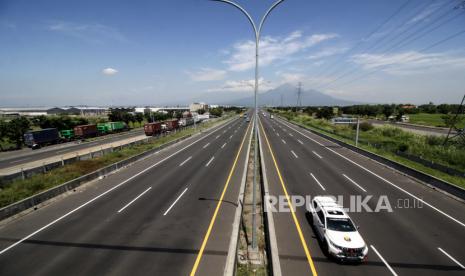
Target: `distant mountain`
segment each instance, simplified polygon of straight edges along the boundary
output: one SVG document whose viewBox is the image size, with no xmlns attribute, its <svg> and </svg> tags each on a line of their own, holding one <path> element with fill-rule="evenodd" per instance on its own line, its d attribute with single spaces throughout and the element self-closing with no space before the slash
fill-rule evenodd
<svg viewBox="0 0 465 276">
<path fill-rule="evenodd" d="M 258 104 L 262 106 L 265 105 L 272 105 L 277 106 L 281 105 L 286 106 L 297 106 L 297 91 L 296 87 L 290 84 L 284 84 L 276 88 L 263 93 L 260 93 L 259 96 Z M 315 90 L 308 90 L 306 91 L 302 90 L 301 98 L 302 106 L 330 106 L 337 105 L 341 106 L 348 105 L 357 104 L 357 102 L 354 102 L 336 98 L 330 96 Z M 235 105 L 249 106 L 253 106 L 254 102 L 254 97 L 250 96 L 235 101 L 231 101 L 230 104 Z"/>
</svg>

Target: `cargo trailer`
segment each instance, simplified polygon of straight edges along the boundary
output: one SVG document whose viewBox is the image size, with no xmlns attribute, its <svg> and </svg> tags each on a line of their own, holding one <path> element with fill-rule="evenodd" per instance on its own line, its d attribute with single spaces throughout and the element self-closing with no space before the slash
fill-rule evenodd
<svg viewBox="0 0 465 276">
<path fill-rule="evenodd" d="M 60 138 L 58 130 L 55 128 L 47 128 L 49 129 L 44 129 L 36 131 L 30 131 L 24 134 L 24 139 L 25 143 L 28 147 L 35 148 L 50 144 L 55 144 L 59 142 L 60 142 Z"/>
<path fill-rule="evenodd" d="M 98 131 L 99 133 L 103 134 L 119 132 L 123 131 L 128 129 L 127 125 L 123 122 L 108 122 L 106 123 L 100 123 L 97 125 Z"/>
<path fill-rule="evenodd" d="M 73 139 L 75 135 L 73 130 L 71 129 L 67 129 L 69 130 L 62 130 L 61 129 L 60 134 L 63 139 L 69 140 Z"/>
<path fill-rule="evenodd" d="M 148 123 L 144 125 L 144 131 L 147 136 L 154 136 L 160 134 L 162 131 L 162 123 L 160 122 L 156 122 L 152 123 Z"/>
<path fill-rule="evenodd" d="M 93 124 L 88 124 L 90 125 L 80 125 L 75 127 L 74 129 L 74 133 L 77 138 L 85 138 L 94 137 L 98 135 L 98 132 L 97 125 Z"/>
<path fill-rule="evenodd" d="M 171 131 L 177 129 L 179 127 L 178 120 L 179 119 L 172 119 L 164 121 L 165 126 L 166 124 L 166 129 L 167 131 Z"/>
</svg>

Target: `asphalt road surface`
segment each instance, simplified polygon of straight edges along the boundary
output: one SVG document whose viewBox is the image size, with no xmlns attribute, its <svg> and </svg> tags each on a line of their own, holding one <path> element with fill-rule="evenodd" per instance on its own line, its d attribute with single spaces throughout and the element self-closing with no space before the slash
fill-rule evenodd
<svg viewBox="0 0 465 276">
<path fill-rule="evenodd" d="M 379 212 L 355 211 L 349 213 L 369 247 L 368 260 L 358 265 L 339 263 L 326 257 L 307 218 L 305 207 L 298 207 L 294 218 L 290 212 L 274 212 L 273 217 L 276 230 L 280 264 L 283 275 L 312 275 L 312 270 L 320 275 L 465 275 L 465 205 L 462 203 L 379 164 L 296 126 L 282 120 L 261 116 L 261 138 L 267 177 L 271 196 L 284 196 L 284 187 L 290 195 L 308 196 L 325 195 L 342 196 L 344 208 L 352 207 L 349 196 L 372 196 L 367 205 L 375 211 L 379 198 L 386 196 L 392 208 L 392 212 L 383 209 Z M 278 170 L 282 177 L 282 183 L 279 177 Z"/>
<path fill-rule="evenodd" d="M 86 142 L 82 143 L 72 142 L 56 145 L 44 147 L 40 149 L 35 150 L 27 149 L 21 150 L 18 152 L 14 151 L 5 153 L 1 155 L 0 162 L 0 169 L 7 168 L 18 165 L 24 163 L 28 163 L 47 158 L 51 157 L 58 156 L 71 152 L 93 147 L 118 141 L 142 135 L 144 134 L 143 130 L 137 130 L 122 134 L 109 136 L 108 138 L 100 139 L 90 142 Z"/>
<path fill-rule="evenodd" d="M 244 165 L 251 127 L 244 119 L 235 119 L 230 122 L 176 144 L 148 158 L 103 179 L 80 188 L 74 193 L 5 225 L 0 230 L 0 275 L 187 275 L 194 271 L 199 275 L 221 275 L 224 270 Z"/>
<path fill-rule="evenodd" d="M 432 127 L 417 125 L 405 123 L 395 123 L 377 120 L 369 120 L 367 121 L 375 125 L 388 125 L 400 128 L 407 131 L 419 134 L 426 135 L 443 136 L 447 136 L 449 130 L 448 128 Z M 451 130 L 451 135 L 457 134 L 455 130 L 453 130 L 452 132 Z"/>
</svg>

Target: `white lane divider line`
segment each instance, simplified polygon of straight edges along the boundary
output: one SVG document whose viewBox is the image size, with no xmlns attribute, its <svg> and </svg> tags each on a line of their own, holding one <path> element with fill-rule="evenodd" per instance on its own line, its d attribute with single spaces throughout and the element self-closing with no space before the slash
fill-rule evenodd
<svg viewBox="0 0 465 276">
<path fill-rule="evenodd" d="M 304 144 L 299 138 L 298 142 L 303 145 Z"/>
<path fill-rule="evenodd" d="M 278 132 L 275 134 L 279 137 L 280 136 Z"/>
<path fill-rule="evenodd" d="M 463 269 L 465 269 L 465 266 L 458 261 L 445 251 L 441 248 L 438 247 L 438 251 L 439 250 L 445 255 L 458 265 L 460 267 Z"/>
<path fill-rule="evenodd" d="M 376 249 L 373 245 L 370 245 L 370 246 L 372 249 L 377 255 L 390 271 L 393 274 L 391 275 L 397 276 L 397 274 L 392 268 L 381 255 Z"/>
<path fill-rule="evenodd" d="M 151 187 L 149 187 L 149 188 L 145 190 L 145 191 L 138 195 L 138 196 L 128 203 L 123 207 L 119 210 L 118 209 L 118 213 L 120 213 L 129 206 L 142 196 L 150 190 L 153 188 Z"/>
<path fill-rule="evenodd" d="M 203 148 L 203 149 L 207 148 L 210 144 L 211 143 L 208 143 L 204 145 Z"/>
<path fill-rule="evenodd" d="M 226 130 L 224 130 L 223 133 L 226 133 Z"/>
<path fill-rule="evenodd" d="M 293 137 L 293 134 L 291 133 L 289 133 L 289 136 Z"/>
<path fill-rule="evenodd" d="M 228 143 L 224 143 L 221 147 L 222 150 L 227 144 Z"/>
<path fill-rule="evenodd" d="M 311 152 L 313 153 L 318 157 L 321 159 L 323 158 L 323 157 L 314 151 Z"/>
<path fill-rule="evenodd" d="M 218 139 L 220 136 L 221 135 L 217 135 L 215 139 Z"/>
<path fill-rule="evenodd" d="M 231 139 L 232 139 L 233 135 L 232 135 L 228 138 Z"/>
<path fill-rule="evenodd" d="M 205 166 L 206 167 L 208 167 L 210 164 L 214 159 L 214 157 L 212 157 Z"/>
<path fill-rule="evenodd" d="M 168 213 L 179 200 L 184 194 L 188 189 L 187 187 L 177 198 L 166 211 L 163 215 L 164 216 L 166 216 Z"/>
<path fill-rule="evenodd" d="M 283 139 L 281 139 L 284 144 L 286 144 L 286 141 Z"/>
<path fill-rule="evenodd" d="M 310 173 L 310 174 L 312 177 L 322 189 L 324 191 L 326 191 L 325 187 L 321 184 L 317 178 L 312 174 L 314 173 Z"/>
<path fill-rule="evenodd" d="M 297 154 L 292 150 L 291 149 L 291 153 L 296 157 L 294 158 L 298 158 Z"/>
<path fill-rule="evenodd" d="M 182 166 L 189 161 L 192 157 L 191 155 L 190 157 L 189 157 L 179 165 L 181 167 Z"/>
<path fill-rule="evenodd" d="M 285 124 L 285 126 L 295 131 L 310 140 L 314 142 L 337 155 L 342 158 L 365 171 L 369 173 L 388 184 L 397 189 L 403 192 L 413 198 L 414 198 L 425 205 L 448 218 L 462 226 L 465 227 L 465 223 L 455 218 L 417 196 L 398 186 L 392 182 L 361 165 L 347 157 L 326 146 L 314 139 L 306 135 L 295 128 L 292 127 Z"/>
<path fill-rule="evenodd" d="M 17 163 L 31 159 L 29 158 L 25 158 L 23 159 L 17 160 L 9 162 L 11 164 Z"/>
<path fill-rule="evenodd" d="M 359 188 L 364 192 L 367 192 L 363 187 L 347 176 L 348 175 L 342 174 L 343 176 Z"/>
</svg>

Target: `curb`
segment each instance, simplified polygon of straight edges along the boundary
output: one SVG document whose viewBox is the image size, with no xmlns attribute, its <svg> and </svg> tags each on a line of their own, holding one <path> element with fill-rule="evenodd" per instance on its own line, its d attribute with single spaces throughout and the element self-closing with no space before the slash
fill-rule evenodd
<svg viewBox="0 0 465 276">
<path fill-rule="evenodd" d="M 453 184 L 435 177 L 426 173 L 419 171 L 415 169 L 392 160 L 390 160 L 382 156 L 364 149 L 356 147 L 347 143 L 314 130 L 288 120 L 279 116 L 280 119 L 293 125 L 299 127 L 350 150 L 364 156 L 369 158 L 374 161 L 397 172 L 414 179 L 426 185 L 431 188 L 448 195 L 455 199 L 462 202 L 465 201 L 465 189 Z"/>
<path fill-rule="evenodd" d="M 15 215 L 31 208 L 37 208 L 37 206 L 55 197 L 65 193 L 71 191 L 80 186 L 91 181 L 107 175 L 130 165 L 138 161 L 145 159 L 161 150 L 169 147 L 179 142 L 199 135 L 199 133 L 195 134 L 190 134 L 166 143 L 157 147 L 107 166 L 90 173 L 64 183 L 58 186 L 49 189 L 42 192 L 6 206 L 0 209 L 0 221 Z M 207 131 L 230 122 L 234 117 L 232 119 L 228 119 L 219 125 L 212 126 L 205 131 Z"/>
<path fill-rule="evenodd" d="M 249 158 L 252 138 L 253 134 L 253 128 L 252 128 L 249 140 L 246 158 L 244 166 L 244 170 L 242 178 L 241 183 L 238 199 L 238 204 L 236 210 L 232 227 L 232 233 L 229 246 L 224 273 L 225 276 L 234 276 L 236 271 L 237 255 L 240 228 L 242 215 L 243 205 L 245 193 L 244 194 L 247 172 L 247 167 L 249 162 Z"/>
<path fill-rule="evenodd" d="M 281 276 L 282 275 L 279 257 L 279 253 L 277 243 L 275 228 L 274 226 L 273 213 L 268 211 L 269 205 L 264 201 L 269 195 L 269 188 L 266 173 L 266 168 L 263 156 L 261 133 L 259 131 L 259 149 L 261 165 L 261 170 L 263 182 L 263 188 L 262 192 L 264 209 L 265 223 L 265 227 L 268 233 L 267 238 L 269 246 L 268 249 L 271 261 L 271 275 Z"/>
</svg>

